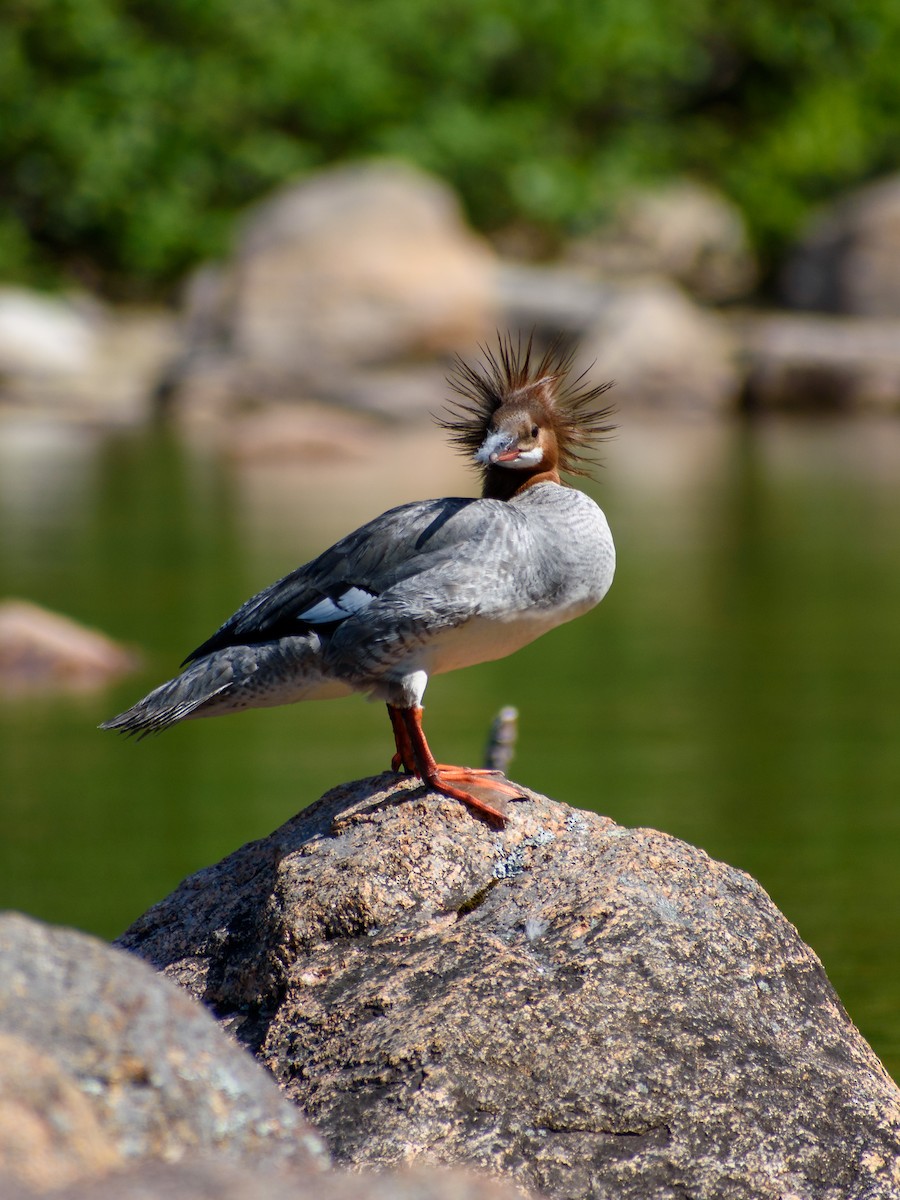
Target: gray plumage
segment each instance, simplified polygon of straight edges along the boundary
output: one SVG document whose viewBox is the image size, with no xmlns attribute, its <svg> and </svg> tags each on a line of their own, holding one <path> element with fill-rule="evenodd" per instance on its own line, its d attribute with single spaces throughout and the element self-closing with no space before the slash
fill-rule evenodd
<svg viewBox="0 0 900 1200">
<path fill-rule="evenodd" d="M 508 816 L 495 805 L 520 795 L 516 787 L 487 772 L 437 763 L 422 729 L 422 699 L 429 676 L 505 656 L 597 604 L 609 589 L 615 569 L 615 551 L 605 516 L 591 498 L 561 484 L 560 468 L 584 474 L 585 450 L 608 431 L 608 409 L 595 407 L 606 386 L 566 385 L 569 362 L 552 351 L 532 365 L 531 344 L 514 346 L 507 338 L 496 354 L 487 350 L 481 370 L 460 364 L 454 383 L 458 396 L 442 426 L 482 471 L 482 498 L 446 498 L 402 505 L 379 516 L 249 600 L 185 661 L 186 670 L 101 727 L 142 737 L 186 719 L 361 692 L 386 701 L 396 748 L 391 767 L 415 775 L 494 825 L 504 825 Z"/>
<path fill-rule="evenodd" d="M 186 660 L 188 669 L 101 727 L 141 736 L 162 730 L 183 719 L 360 691 L 402 706 L 417 689 L 410 675 L 437 673 L 502 656 L 598 603 L 612 581 L 616 557 L 606 521 L 599 507 L 583 493 L 551 483 L 531 487 L 512 500 L 452 498 L 411 503 L 392 509 L 344 538 L 317 558 L 252 597 Z M 340 618 L 340 596 L 351 588 L 371 595 L 371 602 Z M 326 598 L 332 599 L 334 620 L 311 621 L 303 618 Z M 465 626 L 475 626 L 472 637 L 465 637 Z"/>
</svg>

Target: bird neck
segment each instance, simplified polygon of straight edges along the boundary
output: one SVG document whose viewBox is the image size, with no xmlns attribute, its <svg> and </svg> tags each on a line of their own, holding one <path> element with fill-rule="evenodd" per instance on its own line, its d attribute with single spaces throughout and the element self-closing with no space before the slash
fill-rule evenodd
<svg viewBox="0 0 900 1200">
<path fill-rule="evenodd" d="M 549 482 L 560 484 L 561 480 L 557 468 L 551 468 L 523 476 L 521 471 L 495 466 L 489 466 L 484 473 L 482 498 L 493 498 L 507 501 L 522 493 L 528 488 L 539 483 Z"/>
</svg>

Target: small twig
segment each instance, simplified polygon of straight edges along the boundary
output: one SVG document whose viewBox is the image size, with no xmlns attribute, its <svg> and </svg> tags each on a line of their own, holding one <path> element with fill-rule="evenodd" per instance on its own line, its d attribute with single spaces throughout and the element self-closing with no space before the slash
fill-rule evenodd
<svg viewBox="0 0 900 1200">
<path fill-rule="evenodd" d="M 502 708 L 492 723 L 484 759 L 486 769 L 500 771 L 505 774 L 514 757 L 518 731 L 518 710 L 510 706 Z"/>
</svg>

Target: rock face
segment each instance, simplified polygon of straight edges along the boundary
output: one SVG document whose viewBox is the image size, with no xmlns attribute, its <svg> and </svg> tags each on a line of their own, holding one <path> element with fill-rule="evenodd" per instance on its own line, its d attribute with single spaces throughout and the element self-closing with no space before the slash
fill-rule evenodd
<svg viewBox="0 0 900 1200">
<path fill-rule="evenodd" d="M 664 834 L 628 829 L 533 794 L 514 805 L 505 831 L 490 830 L 453 801 L 388 775 L 333 791 L 271 835 L 191 878 L 134 924 L 120 941 L 208 1003 L 224 1025 L 256 1054 L 326 1137 L 339 1161 L 357 1165 L 471 1163 L 558 1198 L 802 1198 L 830 1200 L 896 1195 L 900 1186 L 900 1094 L 848 1018 L 816 958 L 753 879 Z"/>
<path fill-rule="evenodd" d="M 818 215 L 786 263 L 782 279 L 782 292 L 788 304 L 797 308 L 874 317 L 900 317 L 900 175 L 894 175 L 852 192 Z"/>
<path fill-rule="evenodd" d="M 247 1167 L 290 1167 L 316 1174 L 328 1164 L 323 1145 L 262 1070 L 221 1032 L 207 1012 L 147 966 L 92 937 L 8 913 L 0 918 L 0 1169 L 37 1188 L 58 1187 L 86 1176 L 94 1177 L 134 1159 L 160 1158 L 172 1161 L 198 1154 L 217 1154 L 224 1163 Z"/>
<path fill-rule="evenodd" d="M 493 255 L 465 226 L 454 194 L 437 180 L 402 164 L 373 163 L 338 167 L 275 194 L 247 216 L 237 248 L 238 293 L 236 297 L 234 338 L 240 353 L 290 369 L 325 346 L 343 361 L 370 363 L 424 351 L 452 351 L 479 336 L 490 313 L 489 302 Z"/>
</svg>

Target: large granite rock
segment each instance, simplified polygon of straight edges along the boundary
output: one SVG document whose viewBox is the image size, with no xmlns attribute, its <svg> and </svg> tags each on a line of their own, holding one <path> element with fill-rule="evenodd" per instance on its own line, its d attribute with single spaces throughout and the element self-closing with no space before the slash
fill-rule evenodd
<svg viewBox="0 0 900 1200">
<path fill-rule="evenodd" d="M 577 343 L 591 330 L 605 310 L 617 300 L 621 284 L 601 281 L 594 272 L 576 266 L 506 262 L 502 264 L 497 276 L 498 295 L 503 315 L 503 326 L 527 336 L 534 330 L 536 339 L 545 344 L 561 335 L 569 345 Z"/>
<path fill-rule="evenodd" d="M 449 354 L 471 346 L 496 324 L 494 254 L 466 225 L 453 192 L 438 180 L 400 163 L 370 162 L 333 167 L 284 188 L 251 210 L 244 220 L 231 261 L 219 269 L 200 272 L 189 291 L 186 312 L 187 345 L 185 358 L 170 383 L 180 409 L 198 417 L 235 407 L 247 399 L 291 399 L 300 394 L 342 398 L 345 376 L 401 360 Z"/>
<path fill-rule="evenodd" d="M 135 923 L 120 941 L 208 1004 L 225 1027 L 255 1054 L 326 1137 L 338 1161 L 359 1166 L 465 1163 L 504 1175 L 553 1197 L 679 1198 L 847 1200 L 896 1195 L 900 1186 L 900 1094 L 843 1010 L 817 958 L 753 879 L 662 833 L 625 828 L 534 794 L 512 806 L 508 828 L 491 830 L 456 803 L 389 774 L 332 791 L 271 835 L 192 877 Z"/>
<path fill-rule="evenodd" d="M 900 174 L 896 174 L 851 192 L 817 214 L 787 260 L 782 276 L 782 293 L 788 304 L 796 308 L 873 317 L 900 317 Z"/>
<path fill-rule="evenodd" d="M 163 1159 L 172 1162 L 202 1154 L 216 1155 L 223 1163 L 244 1168 L 291 1168 L 316 1175 L 327 1166 L 327 1155 L 320 1140 L 257 1064 L 225 1036 L 202 1006 L 133 957 L 77 931 L 49 927 L 19 914 L 0 914 L 0 1170 L 40 1190 L 99 1175 L 134 1160 Z"/>
<path fill-rule="evenodd" d="M 0 377 L 22 373 L 42 376 L 67 375 L 86 370 L 97 351 L 97 328 L 89 313 L 72 300 L 45 295 L 22 288 L 0 286 Z"/>
</svg>

